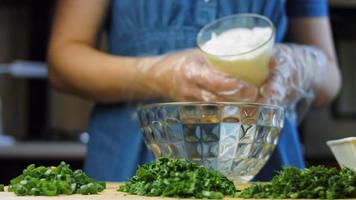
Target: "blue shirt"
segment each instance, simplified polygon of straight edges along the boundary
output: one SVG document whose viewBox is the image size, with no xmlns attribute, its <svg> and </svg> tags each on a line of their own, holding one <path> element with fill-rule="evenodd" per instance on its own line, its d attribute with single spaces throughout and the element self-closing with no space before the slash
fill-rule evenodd
<svg viewBox="0 0 356 200">
<path fill-rule="evenodd" d="M 257 13 L 269 17 L 276 27 L 276 42 L 282 42 L 287 28 L 288 17 L 315 16 L 326 16 L 328 12 L 326 0 L 133 0 L 113 0 L 111 7 L 109 50 L 111 54 L 126 56 L 145 56 L 156 55 L 189 48 L 196 47 L 196 35 L 203 26 L 216 19 L 229 15 L 240 13 Z M 96 105 L 91 117 L 88 130 L 90 137 L 85 164 L 85 171 L 94 178 L 107 181 L 123 181 L 132 176 L 138 164 L 152 160 L 153 156 L 147 149 L 139 131 L 138 122 L 135 114 L 136 102 L 109 105 Z M 279 139 L 279 143 L 271 158 L 257 177 L 258 180 L 269 180 L 275 171 L 280 169 L 281 165 L 292 165 L 303 168 L 304 164 L 295 120 L 287 119 Z"/>
</svg>

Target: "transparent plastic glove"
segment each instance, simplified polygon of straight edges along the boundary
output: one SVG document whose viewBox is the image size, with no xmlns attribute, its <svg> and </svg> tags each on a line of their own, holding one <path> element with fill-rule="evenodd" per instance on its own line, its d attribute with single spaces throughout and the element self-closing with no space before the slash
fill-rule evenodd
<svg viewBox="0 0 356 200">
<path fill-rule="evenodd" d="M 229 76 L 208 66 L 202 54 L 197 50 L 186 50 L 157 57 L 145 58 L 141 58 L 136 66 L 139 77 L 144 77 L 145 80 L 142 85 L 147 91 L 151 91 L 162 96 L 175 101 L 255 101 L 258 94 L 258 88 L 255 86 L 246 82 Z"/>
<path fill-rule="evenodd" d="M 263 102 L 280 105 L 296 109 L 300 118 L 310 106 L 314 98 L 314 88 L 320 85 L 320 81 L 324 76 L 324 69 L 326 65 L 327 58 L 323 52 L 318 49 L 309 46 L 292 44 L 279 44 L 275 46 L 273 54 L 273 59 L 270 66 L 271 70 L 271 76 L 267 83 L 260 88 L 260 92 Z"/>
</svg>

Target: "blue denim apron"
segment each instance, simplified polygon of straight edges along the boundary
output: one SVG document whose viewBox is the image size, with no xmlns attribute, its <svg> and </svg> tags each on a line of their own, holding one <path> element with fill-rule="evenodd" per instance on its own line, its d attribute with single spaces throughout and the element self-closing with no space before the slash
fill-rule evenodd
<svg viewBox="0 0 356 200">
<path fill-rule="evenodd" d="M 239 13 L 256 13 L 269 17 L 276 27 L 276 42 L 281 42 L 285 33 L 287 25 L 286 4 L 285 0 L 185 0 L 113 0 L 111 7 L 110 34 L 109 39 L 109 50 L 111 54 L 126 56 L 143 56 L 156 55 L 188 48 L 196 47 L 196 34 L 204 25 L 216 19 L 229 15 Z M 138 121 L 135 114 L 136 102 L 111 105 L 96 105 L 91 117 L 88 130 L 90 137 L 85 164 L 85 171 L 95 179 L 109 181 L 124 181 L 133 175 L 138 165 L 152 160 L 153 156 L 147 149 L 139 132 Z M 281 134 L 278 146 L 271 158 L 257 177 L 258 180 L 268 180 L 283 165 L 292 165 L 303 168 L 304 163 L 295 122 L 291 119 L 287 119 Z M 313 13 L 307 7 L 299 12 Z M 317 0 L 309 0 L 309 2 L 320 2 Z M 310 8 L 315 9 L 315 5 Z"/>
</svg>

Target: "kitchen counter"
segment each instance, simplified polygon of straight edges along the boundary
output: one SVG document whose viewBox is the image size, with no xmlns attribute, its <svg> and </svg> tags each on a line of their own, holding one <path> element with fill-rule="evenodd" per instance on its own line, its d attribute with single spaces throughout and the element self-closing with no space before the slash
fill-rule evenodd
<svg viewBox="0 0 356 200">
<path fill-rule="evenodd" d="M 6 146 L 0 146 L 0 158 L 5 159 L 9 158 L 14 159 L 14 158 L 19 159 L 78 159 L 84 159 L 86 151 L 86 145 L 78 142 L 38 142 L 32 141 L 30 142 L 16 142 L 15 144 Z"/>
<path fill-rule="evenodd" d="M 120 200 L 163 200 L 161 199 L 168 200 L 173 200 L 174 198 L 149 197 L 130 195 L 121 192 L 117 192 L 116 189 L 117 189 L 119 184 L 117 183 L 108 183 L 107 185 L 107 189 L 105 190 L 101 193 L 97 195 L 66 195 L 68 196 L 63 195 L 51 197 L 37 196 L 17 196 L 13 193 L 7 192 L 0 192 L 0 200 L 53 200 L 51 199 L 60 200 Z M 239 200 L 239 198 L 228 198 L 228 197 L 224 199 L 227 200 Z M 242 185 L 241 188 L 248 186 L 246 185 Z"/>
</svg>

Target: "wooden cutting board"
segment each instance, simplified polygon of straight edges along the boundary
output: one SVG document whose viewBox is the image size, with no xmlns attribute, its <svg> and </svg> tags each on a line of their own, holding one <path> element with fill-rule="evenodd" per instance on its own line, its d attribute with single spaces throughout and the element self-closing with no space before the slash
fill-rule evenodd
<svg viewBox="0 0 356 200">
<path fill-rule="evenodd" d="M 17 196 L 13 193 L 7 192 L 0 192 L 0 200 L 53 200 L 51 199 L 58 200 L 173 200 L 174 198 L 149 197 L 138 196 L 134 195 L 128 195 L 124 193 L 115 191 L 118 187 L 119 183 L 108 183 L 107 185 L 107 189 L 105 190 L 101 193 L 97 195 L 63 195 L 51 197 L 37 196 Z M 225 200 L 239 200 L 239 198 L 225 198 Z M 246 185 L 241 185 L 243 186 L 239 186 L 239 188 L 241 187 L 242 188 L 248 186 Z"/>
<path fill-rule="evenodd" d="M 133 195 L 129 195 L 121 192 L 117 192 L 116 190 L 120 184 L 116 183 L 107 183 L 107 189 L 97 195 L 63 195 L 51 197 L 37 196 L 23 196 L 25 197 L 17 196 L 11 192 L 0 192 L 0 200 L 53 200 L 51 199 L 64 200 L 160 200 L 164 199 L 165 200 L 170 200 L 175 198 L 148 197 Z M 224 198 L 227 199 L 231 199 L 229 198 Z"/>
</svg>

